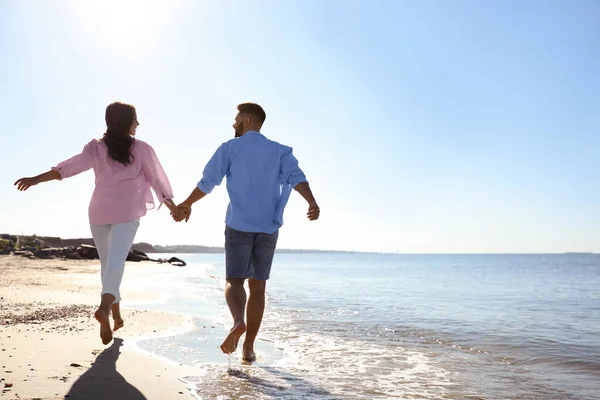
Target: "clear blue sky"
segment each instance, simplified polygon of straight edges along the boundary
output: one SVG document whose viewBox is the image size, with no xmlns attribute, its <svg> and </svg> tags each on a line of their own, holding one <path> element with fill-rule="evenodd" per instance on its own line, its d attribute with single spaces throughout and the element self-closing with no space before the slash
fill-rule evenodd
<svg viewBox="0 0 600 400">
<path fill-rule="evenodd" d="M 104 133 L 104 107 L 114 100 L 135 104 L 141 124 L 137 135 L 155 148 L 174 186 L 176 200 L 182 200 L 193 189 L 207 160 L 220 143 L 231 138 L 236 104 L 252 100 L 264 106 L 268 116 L 263 133 L 293 147 L 322 207 L 322 219 L 313 224 L 305 220 L 306 204 L 296 195 L 286 210 L 286 223 L 280 237 L 280 247 L 412 252 L 533 252 L 600 251 L 600 192 L 598 188 L 600 115 L 600 3 L 596 1 L 274 1 L 53 1 L 0 1 L 0 107 L 1 113 L 0 232 L 88 238 L 87 205 L 93 189 L 92 171 L 63 182 L 50 182 L 20 194 L 11 185 L 17 178 L 36 174 L 79 152 L 87 141 Z M 165 208 L 143 219 L 137 240 L 165 244 L 222 245 L 227 194 L 224 185 L 198 204 L 188 225 L 172 223 Z"/>
</svg>

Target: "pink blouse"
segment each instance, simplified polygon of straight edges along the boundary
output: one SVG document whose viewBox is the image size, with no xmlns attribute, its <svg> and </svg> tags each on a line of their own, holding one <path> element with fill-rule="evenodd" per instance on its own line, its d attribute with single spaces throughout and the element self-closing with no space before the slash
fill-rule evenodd
<svg viewBox="0 0 600 400">
<path fill-rule="evenodd" d="M 159 201 L 159 208 L 165 200 L 174 198 L 169 180 L 158 159 L 152 147 L 143 141 L 135 139 L 131 147 L 132 163 L 126 166 L 110 158 L 107 147 L 103 141 L 94 139 L 85 145 L 81 153 L 60 163 L 52 168 L 60 173 L 62 179 L 73 176 L 93 168 L 95 173 L 95 187 L 89 207 L 89 219 L 91 224 L 112 224 L 128 222 L 145 215 L 147 211 L 155 207 L 154 201 L 150 188 L 153 189 Z"/>
</svg>

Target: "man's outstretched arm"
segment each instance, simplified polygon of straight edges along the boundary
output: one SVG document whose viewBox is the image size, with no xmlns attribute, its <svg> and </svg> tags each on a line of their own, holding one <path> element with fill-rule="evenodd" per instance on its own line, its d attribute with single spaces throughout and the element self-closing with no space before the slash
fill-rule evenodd
<svg viewBox="0 0 600 400">
<path fill-rule="evenodd" d="M 320 215 L 320 210 L 315 198 L 311 190 L 308 182 L 304 181 L 297 184 L 294 189 L 306 200 L 309 205 L 309 209 L 307 215 L 309 220 L 313 221 L 318 219 Z"/>
<path fill-rule="evenodd" d="M 291 185 L 306 200 L 309 205 L 309 209 L 307 215 L 310 221 L 318 220 L 320 213 L 320 209 L 315 199 L 305 175 L 301 169 L 300 169 L 298 161 L 293 154 L 293 151 L 291 147 L 283 146 L 283 154 L 281 158 L 281 172 L 284 183 Z"/>
</svg>

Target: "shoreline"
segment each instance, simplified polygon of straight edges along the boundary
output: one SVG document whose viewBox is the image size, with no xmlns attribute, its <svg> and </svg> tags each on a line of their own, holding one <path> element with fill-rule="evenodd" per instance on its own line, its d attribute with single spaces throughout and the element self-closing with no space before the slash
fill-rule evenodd
<svg viewBox="0 0 600 400">
<path fill-rule="evenodd" d="M 125 326 L 115 333 L 113 341 L 107 347 L 101 344 L 98 324 L 92 315 L 100 299 L 99 261 L 42 260 L 11 256 L 0 256 L 0 274 L 4 280 L 0 290 L 0 399 L 40 399 L 49 400 L 69 398 L 152 400 L 157 399 L 185 398 L 192 395 L 180 377 L 195 374 L 193 367 L 180 364 L 141 348 L 138 343 L 144 340 L 181 335 L 195 328 L 192 316 L 126 307 L 122 309 Z M 148 268 L 173 268 L 169 265 L 127 263 L 125 281 L 134 281 L 137 276 L 149 273 Z M 152 293 L 124 289 L 125 299 L 142 301 L 150 297 Z"/>
</svg>

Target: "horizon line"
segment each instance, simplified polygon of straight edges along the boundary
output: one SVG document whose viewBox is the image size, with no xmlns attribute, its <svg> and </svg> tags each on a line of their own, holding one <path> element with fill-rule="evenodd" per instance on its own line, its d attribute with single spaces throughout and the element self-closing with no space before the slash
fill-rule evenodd
<svg viewBox="0 0 600 400">
<path fill-rule="evenodd" d="M 312 249 L 290 248 L 278 248 L 275 252 L 293 252 L 316 253 L 320 252 L 333 253 L 372 254 L 389 255 L 598 255 L 600 252 L 596 251 L 575 251 L 569 250 L 565 251 L 543 252 L 530 251 L 522 252 L 420 252 L 403 252 L 399 250 L 393 251 L 378 251 L 338 249 Z M 182 244 L 177 245 L 173 244 L 169 245 L 153 244 L 141 241 L 133 244 L 132 246 L 143 244 L 152 246 L 167 247 L 202 247 L 210 249 L 216 249 L 224 251 L 224 247 L 220 246 Z M 62 238 L 59 236 L 40 236 L 35 234 L 29 235 L 4 233 L 0 233 L 0 236 L 4 235 L 15 236 L 25 236 L 41 238 L 54 238 L 62 240 L 93 240 L 93 238 Z M 205 253 L 192 253 L 187 254 L 207 254 Z"/>
</svg>

